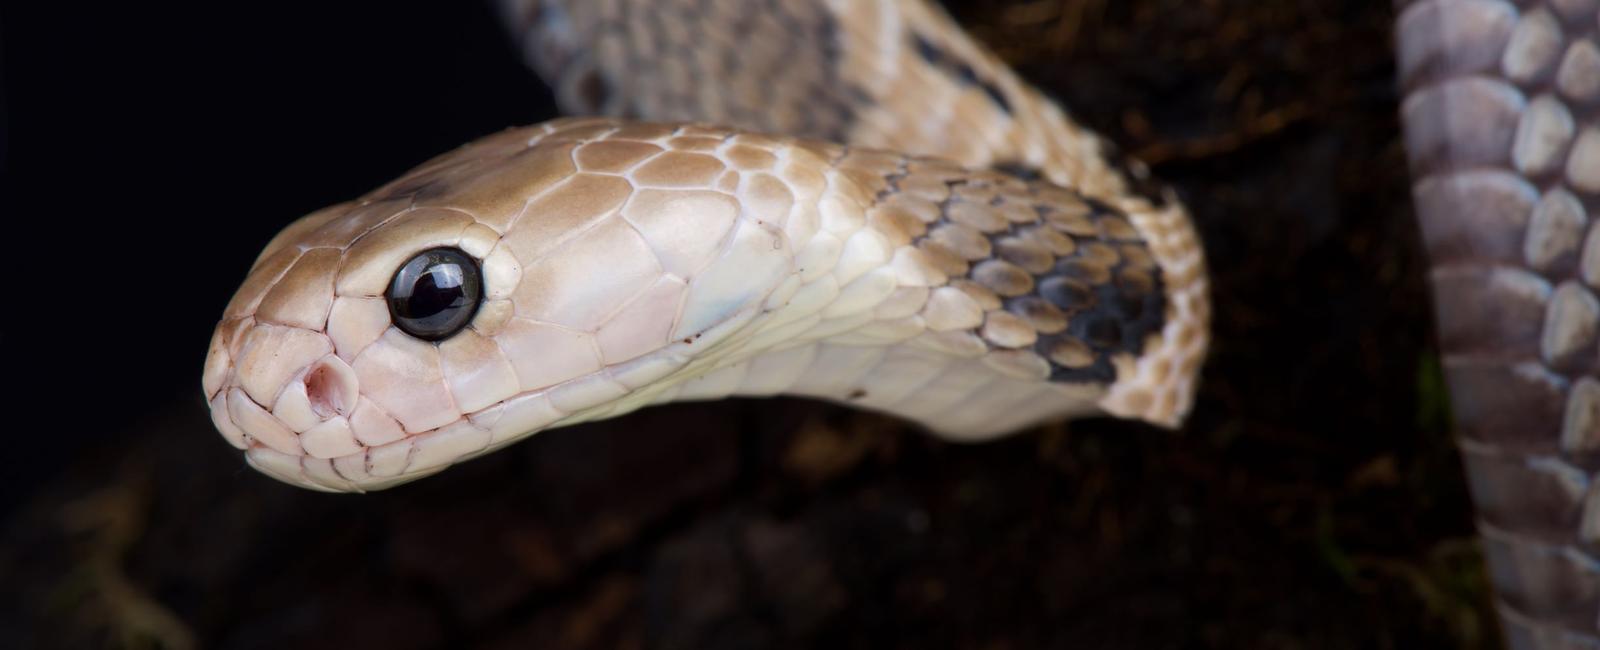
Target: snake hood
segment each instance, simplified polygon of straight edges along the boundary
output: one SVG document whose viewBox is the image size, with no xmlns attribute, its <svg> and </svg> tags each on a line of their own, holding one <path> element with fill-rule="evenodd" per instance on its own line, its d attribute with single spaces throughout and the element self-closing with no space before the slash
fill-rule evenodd
<svg viewBox="0 0 1600 650">
<path fill-rule="evenodd" d="M 983 439 L 1049 418 L 1106 412 L 1171 425 L 1186 408 L 1204 340 L 1191 302 L 1171 290 L 1157 250 L 1123 210 L 1059 187 L 932 159 L 705 127 L 573 118 L 497 134 L 436 159 L 357 201 L 331 207 L 298 220 L 271 242 L 226 310 L 211 343 L 203 381 L 216 426 L 259 470 L 316 490 L 368 490 L 410 480 L 550 427 L 619 414 L 650 403 L 731 395 L 801 394 L 844 401 L 912 418 L 953 439 Z"/>
</svg>

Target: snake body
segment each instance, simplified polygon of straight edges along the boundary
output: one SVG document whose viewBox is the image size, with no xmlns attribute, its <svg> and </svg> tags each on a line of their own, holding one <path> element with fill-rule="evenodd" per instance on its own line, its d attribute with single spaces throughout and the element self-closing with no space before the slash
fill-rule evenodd
<svg viewBox="0 0 1600 650">
<path fill-rule="evenodd" d="M 1507 641 L 1513 648 L 1595 648 L 1600 646 L 1600 471 L 1600 382 L 1596 340 L 1600 332 L 1600 235 L 1589 216 L 1600 202 L 1600 5 L 1592 0 L 1425 0 L 1400 3 L 1397 30 L 1407 145 L 1415 178 L 1414 195 L 1431 264 L 1439 336 L 1459 437 Z"/>
<path fill-rule="evenodd" d="M 367 491 L 412 480 L 552 427 L 616 415 L 653 403 L 734 395 L 803 394 L 897 414 L 952 440 L 982 440 L 1050 419 L 1105 414 L 1175 427 L 1189 410 L 1209 333 L 1205 259 L 1188 216 L 1174 195 L 1024 82 L 924 0 L 500 0 L 503 17 L 568 114 L 585 115 L 495 134 L 435 159 L 361 198 L 304 216 L 269 243 L 224 314 L 212 340 L 202 383 L 218 430 L 258 469 L 292 484 L 328 491 Z M 1595 350 L 1600 331 L 1600 234 L 1587 219 L 1600 194 L 1600 56 L 1597 0 L 1398 0 L 1400 70 L 1417 205 L 1431 257 L 1444 364 L 1508 640 L 1514 648 L 1600 648 L 1600 484 L 1600 387 Z M 482 274 L 482 290 L 466 327 L 434 341 L 401 328 L 384 293 L 410 259 L 441 247 L 472 257 Z"/>
</svg>

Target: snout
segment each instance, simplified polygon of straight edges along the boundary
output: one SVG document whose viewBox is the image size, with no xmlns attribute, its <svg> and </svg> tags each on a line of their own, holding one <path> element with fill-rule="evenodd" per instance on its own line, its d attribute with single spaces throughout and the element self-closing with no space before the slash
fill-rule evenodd
<svg viewBox="0 0 1600 650">
<path fill-rule="evenodd" d="M 263 448 L 288 456 L 329 459 L 361 452 L 364 447 L 357 441 L 350 423 L 359 401 L 359 384 L 355 371 L 334 353 L 333 344 L 325 333 L 290 326 L 248 322 L 224 322 L 218 326 L 205 362 L 204 385 L 215 426 L 232 445 L 246 451 Z"/>
</svg>

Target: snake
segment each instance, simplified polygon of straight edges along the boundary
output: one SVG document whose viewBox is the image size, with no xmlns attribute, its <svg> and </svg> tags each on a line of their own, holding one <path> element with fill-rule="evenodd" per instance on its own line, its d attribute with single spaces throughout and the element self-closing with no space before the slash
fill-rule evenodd
<svg viewBox="0 0 1600 650">
<path fill-rule="evenodd" d="M 313 490 L 366 493 L 414 480 L 552 428 L 620 415 L 655 403 L 793 394 L 896 415 L 948 441 L 981 442 L 1054 420 L 1111 416 L 1177 429 L 1193 406 L 1212 319 L 1204 247 L 1177 193 L 1014 72 L 928 0 L 495 0 L 527 64 L 549 85 L 565 117 L 489 135 L 424 163 L 374 191 L 294 220 L 266 245 L 220 318 L 209 346 L 201 381 L 215 428 L 261 473 Z M 1588 226 L 1600 199 L 1600 0 L 1396 0 L 1397 69 L 1417 213 L 1429 259 L 1441 362 L 1507 647 L 1600 649 L 1600 356 L 1600 230 Z"/>
<path fill-rule="evenodd" d="M 1406 148 L 1413 174 L 1413 196 L 1427 253 L 1442 366 L 1450 393 L 1456 431 L 1506 644 L 1512 648 L 1600 648 L 1600 416 L 1600 298 L 1600 229 L 1591 228 L 1589 215 L 1600 203 L 1600 3 L 1592 0 L 1418 0 L 1397 2 L 1396 39 Z"/>
</svg>

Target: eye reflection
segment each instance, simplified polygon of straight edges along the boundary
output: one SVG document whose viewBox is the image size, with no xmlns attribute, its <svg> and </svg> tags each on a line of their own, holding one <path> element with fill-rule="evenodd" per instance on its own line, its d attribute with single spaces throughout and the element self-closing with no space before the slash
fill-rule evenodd
<svg viewBox="0 0 1600 650">
<path fill-rule="evenodd" d="M 386 295 L 393 322 L 404 332 L 419 339 L 437 341 L 450 337 L 465 327 L 471 320 L 482 300 L 481 274 L 476 261 L 464 252 L 454 248 L 437 248 L 421 252 L 409 260 L 396 271 Z"/>
</svg>

